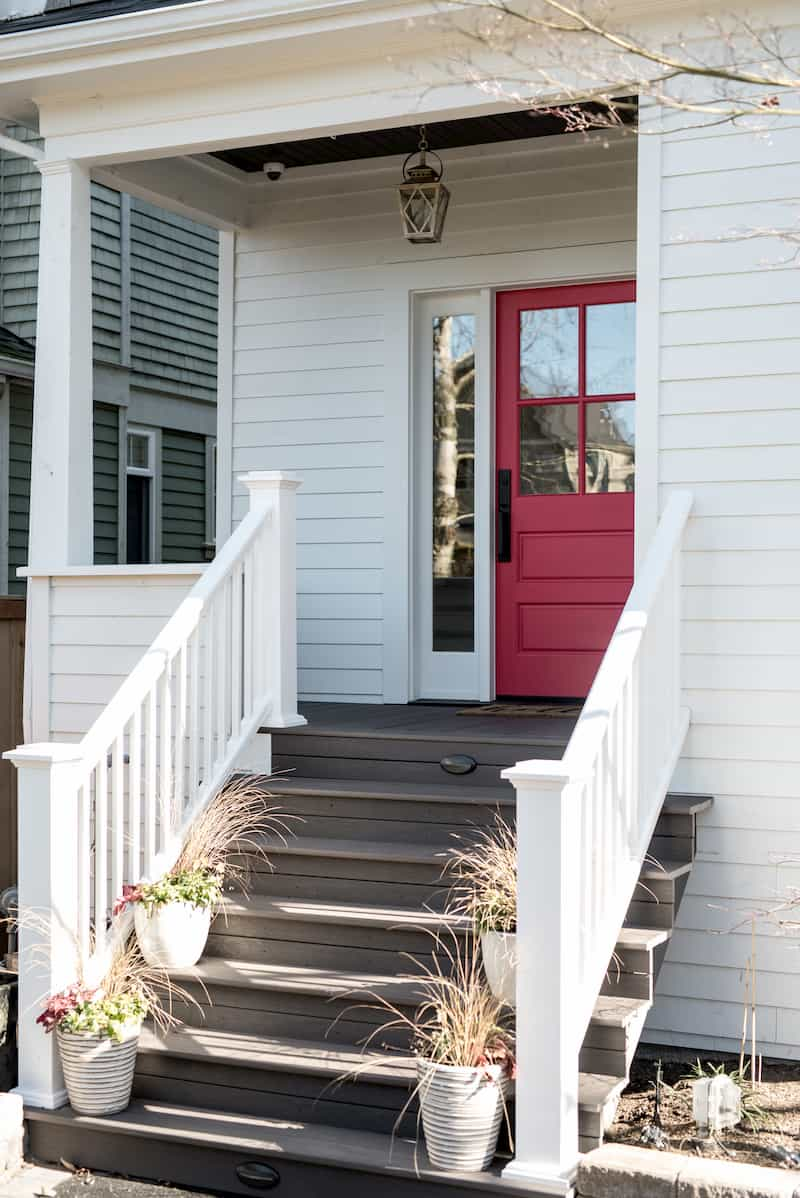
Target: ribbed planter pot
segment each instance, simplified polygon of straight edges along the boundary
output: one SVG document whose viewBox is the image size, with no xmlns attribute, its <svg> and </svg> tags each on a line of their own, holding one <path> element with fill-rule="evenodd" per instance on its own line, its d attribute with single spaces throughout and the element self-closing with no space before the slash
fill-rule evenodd
<svg viewBox="0 0 800 1198">
<path fill-rule="evenodd" d="M 120 1112 L 129 1105 L 141 1024 L 130 1024 L 121 1041 L 91 1033 L 56 1030 L 57 1039 L 66 1087 L 71 1107 L 78 1114 L 104 1116 Z"/>
<path fill-rule="evenodd" d="M 211 907 L 201 908 L 189 903 L 170 903 L 148 907 L 143 903 L 135 903 L 134 908 L 135 927 L 139 946 L 145 960 L 149 965 L 167 970 L 188 968 L 196 965 L 204 951 L 209 932 L 212 914 Z"/>
<path fill-rule="evenodd" d="M 481 946 L 484 971 L 492 994 L 512 1008 L 516 1006 L 516 980 L 517 958 L 516 933 L 491 931 L 481 933 Z"/>
<path fill-rule="evenodd" d="M 488 1168 L 495 1154 L 504 1110 L 504 1101 L 508 1083 L 500 1065 L 481 1069 L 437 1064 L 418 1058 L 417 1067 L 421 1116 L 428 1158 L 436 1168 L 465 1172 L 478 1172 Z"/>
</svg>

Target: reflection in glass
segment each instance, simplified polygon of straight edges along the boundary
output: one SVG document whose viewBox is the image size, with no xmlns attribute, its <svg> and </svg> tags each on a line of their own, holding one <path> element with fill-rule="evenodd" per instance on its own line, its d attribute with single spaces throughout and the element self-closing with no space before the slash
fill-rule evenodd
<svg viewBox="0 0 800 1198">
<path fill-rule="evenodd" d="M 434 652 L 474 652 L 474 418 L 475 316 L 469 315 L 436 317 L 433 322 L 434 377 L 433 382 L 433 648 Z"/>
<path fill-rule="evenodd" d="M 577 404 L 549 404 L 533 406 L 520 406 L 520 495 L 532 495 L 574 493 L 578 491 L 579 458 L 578 453 L 578 417 L 579 409 Z"/>
<path fill-rule="evenodd" d="M 578 395 L 579 382 L 578 361 L 578 308 L 571 307 L 525 311 L 520 313 L 520 391 L 522 397 L 535 398 Z"/>
<path fill-rule="evenodd" d="M 604 395 L 633 393 L 635 389 L 635 302 L 587 306 L 586 311 L 586 395 Z"/>
<path fill-rule="evenodd" d="M 635 444 L 634 416 L 635 412 L 635 402 L 630 400 L 604 403 L 591 403 L 586 405 L 585 412 L 586 429 L 585 484 L 586 492 L 630 492 L 634 490 Z"/>
</svg>

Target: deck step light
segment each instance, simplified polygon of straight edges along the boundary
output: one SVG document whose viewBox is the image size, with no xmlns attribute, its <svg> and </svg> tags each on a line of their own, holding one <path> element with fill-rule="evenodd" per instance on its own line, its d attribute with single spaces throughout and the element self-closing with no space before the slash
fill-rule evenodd
<svg viewBox="0 0 800 1198">
<path fill-rule="evenodd" d="M 399 203 L 404 236 L 413 244 L 440 242 L 450 196 L 449 192 L 442 182 L 443 168 L 441 158 L 433 151 L 429 151 L 425 126 L 421 126 L 418 150 L 407 157 L 403 166 L 403 180 L 398 189 Z M 430 152 L 438 163 L 438 169 L 429 164 L 426 157 Z M 418 161 L 411 165 L 411 160 L 418 157 Z"/>
</svg>

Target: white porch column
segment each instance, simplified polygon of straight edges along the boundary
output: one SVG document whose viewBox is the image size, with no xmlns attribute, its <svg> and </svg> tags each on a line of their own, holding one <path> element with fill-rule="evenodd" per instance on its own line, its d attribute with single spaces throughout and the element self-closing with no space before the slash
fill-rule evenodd
<svg viewBox="0 0 800 1198">
<path fill-rule="evenodd" d="M 266 631 L 267 689 L 273 698 L 268 720 L 271 728 L 305 725 L 307 721 L 297 712 L 297 607 L 296 558 L 296 492 L 302 482 L 296 475 L 278 471 L 254 471 L 238 478 L 248 488 L 251 509 L 269 507 L 272 512 L 268 575 L 264 580 L 266 603 L 263 615 L 263 626 Z"/>
<path fill-rule="evenodd" d="M 529 773 L 524 762 L 502 773 L 517 790 L 518 891 L 517 909 L 517 1058 L 515 1159 L 504 1169 L 504 1176 L 527 1181 L 535 1192 L 558 1195 L 571 1194 L 578 1160 L 578 1066 L 579 1040 L 575 1010 L 576 959 L 577 945 L 575 862 L 571 857 L 575 842 L 568 772 L 560 761 L 537 761 Z"/>
<path fill-rule="evenodd" d="M 19 1091 L 28 1105 L 53 1110 L 67 1101 L 54 1035 L 47 1035 L 35 1022 L 44 1000 L 78 980 L 78 908 L 79 882 L 77 870 L 79 822 L 76 770 L 80 758 L 78 745 L 52 744 L 30 744 L 3 754 L 18 770 L 19 845 L 18 850 L 19 903 L 22 916 L 19 945 Z"/>
<path fill-rule="evenodd" d="M 42 181 L 30 519 L 29 565 L 52 566 L 92 564 L 93 554 L 92 401 L 92 294 L 90 212 L 90 183 L 88 170 L 74 161 L 39 161 Z"/>
</svg>

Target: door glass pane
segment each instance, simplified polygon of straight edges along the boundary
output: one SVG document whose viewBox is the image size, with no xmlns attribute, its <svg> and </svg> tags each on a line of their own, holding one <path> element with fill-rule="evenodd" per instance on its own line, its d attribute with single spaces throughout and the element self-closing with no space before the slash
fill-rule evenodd
<svg viewBox="0 0 800 1198">
<path fill-rule="evenodd" d="M 127 437 L 127 466 L 142 469 L 150 469 L 150 464 L 149 456 L 150 438 L 144 434 L 128 432 Z"/>
<path fill-rule="evenodd" d="M 525 405 L 519 407 L 520 469 L 519 493 L 524 496 L 578 492 L 579 457 L 578 452 L 578 417 L 579 409 L 577 404 L 548 404 L 535 406 Z"/>
<path fill-rule="evenodd" d="M 433 580 L 432 627 L 434 652 L 474 652 L 474 418 L 475 318 L 472 314 L 436 317 L 433 323 L 433 551 L 432 564 Z"/>
<path fill-rule="evenodd" d="M 635 302 L 587 306 L 586 312 L 586 395 L 629 394 L 635 391 Z"/>
<path fill-rule="evenodd" d="M 573 307 L 525 311 L 520 314 L 520 393 L 524 398 L 540 398 L 577 395 L 579 386 L 578 345 L 578 309 Z"/>
<path fill-rule="evenodd" d="M 635 442 L 634 418 L 635 414 L 635 401 L 630 400 L 601 403 L 590 403 L 585 406 L 586 438 L 585 469 L 586 473 L 585 484 L 586 492 L 629 492 L 634 490 Z"/>
<path fill-rule="evenodd" d="M 129 474 L 127 478 L 127 563 L 132 564 L 143 564 L 151 562 L 152 558 L 150 539 L 151 517 L 150 507 L 151 499 L 151 479 L 145 476 Z"/>
</svg>

